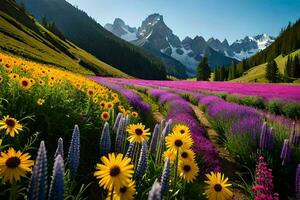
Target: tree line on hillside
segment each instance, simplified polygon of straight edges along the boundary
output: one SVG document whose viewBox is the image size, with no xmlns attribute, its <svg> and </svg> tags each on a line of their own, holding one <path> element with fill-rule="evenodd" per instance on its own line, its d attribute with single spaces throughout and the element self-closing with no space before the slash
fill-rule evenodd
<svg viewBox="0 0 300 200">
<path fill-rule="evenodd" d="M 42 25 L 54 34 L 60 38 L 60 39 L 65 40 L 65 36 L 63 34 L 58 28 L 55 23 L 56 22 L 51 21 L 47 21 L 47 18 L 44 16 L 42 19 Z"/>
<path fill-rule="evenodd" d="M 281 30 L 281 32 L 277 38 L 269 47 L 253 56 L 247 59 L 242 60 L 239 64 L 233 64 L 227 68 L 224 66 L 215 67 L 214 73 L 217 81 L 222 81 L 231 80 L 239 77 L 243 75 L 246 71 L 255 66 L 268 62 L 268 63 L 280 55 L 284 56 L 299 49 L 300 49 L 300 19 L 293 24 L 289 23 L 287 27 Z M 290 73 L 289 68 L 286 75 L 289 77 L 295 77 L 297 76 L 292 74 L 294 73 Z"/>
<path fill-rule="evenodd" d="M 289 78 L 300 78 L 300 67 L 299 56 L 297 55 L 293 56 L 295 57 L 289 56 L 288 57 L 285 67 L 284 75 Z"/>
</svg>

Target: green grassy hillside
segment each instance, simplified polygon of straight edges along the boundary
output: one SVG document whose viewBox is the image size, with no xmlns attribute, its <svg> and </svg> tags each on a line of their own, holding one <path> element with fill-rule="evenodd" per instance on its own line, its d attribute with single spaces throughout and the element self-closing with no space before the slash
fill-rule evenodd
<svg viewBox="0 0 300 200">
<path fill-rule="evenodd" d="M 33 16 L 29 15 L 13 1 L 9 0 L 0 0 L 0 50 L 21 56 L 26 58 L 32 60 L 53 65 L 72 71 L 87 74 L 95 74 L 105 76 L 130 77 L 124 73 L 101 61 L 85 51 L 68 41 L 67 40 L 63 41 L 45 28 L 36 21 Z"/>
<path fill-rule="evenodd" d="M 244 75 L 236 79 L 232 80 L 234 82 L 268 82 L 265 77 L 265 72 L 267 63 L 263 63 L 248 70 L 249 71 L 244 72 Z M 285 65 L 287 61 L 288 57 L 288 55 L 285 56 L 284 56 L 281 55 L 276 58 L 275 59 L 279 69 L 279 71 L 282 75 L 284 73 Z M 296 54 L 300 55 L 300 49 L 290 54 L 289 55 L 293 56 L 297 55 Z M 296 80 L 293 82 L 300 83 L 300 81 L 298 80 Z"/>
</svg>

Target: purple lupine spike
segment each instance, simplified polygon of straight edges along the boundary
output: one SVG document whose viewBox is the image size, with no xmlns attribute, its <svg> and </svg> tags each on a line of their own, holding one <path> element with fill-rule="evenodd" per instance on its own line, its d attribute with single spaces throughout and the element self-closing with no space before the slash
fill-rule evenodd
<svg viewBox="0 0 300 200">
<path fill-rule="evenodd" d="M 111 151 L 111 141 L 109 128 L 109 124 L 106 122 L 105 122 L 102 132 L 102 133 L 100 141 L 100 157 L 101 157 L 107 154 Z"/>
<path fill-rule="evenodd" d="M 282 165 L 284 165 L 288 162 L 290 161 L 291 152 L 290 143 L 289 145 L 289 140 L 287 139 L 285 139 L 283 143 L 283 145 L 280 157 L 282 161 Z"/>
<path fill-rule="evenodd" d="M 120 121 L 122 117 L 122 113 L 118 113 L 116 118 L 112 129 L 114 130 L 112 131 L 117 131 L 117 130 L 119 126 Z"/>
<path fill-rule="evenodd" d="M 299 163 L 296 171 L 295 182 L 295 191 L 296 199 L 300 199 L 300 165 Z"/>
<path fill-rule="evenodd" d="M 60 156 L 62 155 L 58 155 L 55 159 L 54 165 L 53 168 L 52 180 L 50 186 L 48 198 L 48 200 L 63 200 L 64 198 L 64 162 L 62 157 Z"/>
<path fill-rule="evenodd" d="M 158 124 L 156 124 L 154 128 L 154 129 L 151 140 L 150 147 L 151 153 L 153 153 L 153 155 L 156 151 L 157 144 L 160 130 L 160 125 Z"/>
<path fill-rule="evenodd" d="M 299 145 L 299 136 L 296 132 L 295 121 L 293 124 L 293 128 L 290 134 L 289 140 L 290 139 L 292 145 L 296 147 L 300 146 Z"/>
<path fill-rule="evenodd" d="M 162 137 L 164 138 L 171 132 L 171 128 L 172 120 L 168 120 L 166 123 L 166 124 L 162 132 Z"/>
<path fill-rule="evenodd" d="M 161 200 L 162 197 L 161 186 L 158 182 L 155 181 L 150 191 L 149 190 L 148 200 Z"/>
<path fill-rule="evenodd" d="M 70 171 L 71 177 L 74 178 L 76 177 L 77 172 L 79 164 L 80 158 L 80 133 L 78 125 L 75 125 L 72 136 L 71 141 L 71 142 L 68 153 L 68 163 Z"/>
<path fill-rule="evenodd" d="M 137 183 L 141 180 L 145 173 L 147 169 L 148 164 L 147 160 L 148 162 L 148 149 L 147 142 L 145 141 L 143 141 L 140 155 L 138 165 L 136 169 L 135 178 L 135 179 Z"/>
<path fill-rule="evenodd" d="M 45 145 L 43 140 L 42 142 L 41 140 L 40 145 L 38 151 L 37 156 L 34 167 L 33 167 L 29 188 L 27 200 L 44 200 L 46 199 L 47 181 L 47 158 Z"/>
<path fill-rule="evenodd" d="M 59 154 L 62 156 L 63 159 L 64 157 L 63 143 L 63 139 L 61 137 L 60 139 L 59 137 L 58 142 L 57 148 L 55 153 L 54 158 Z"/>
<path fill-rule="evenodd" d="M 262 128 L 261 134 L 260 136 L 259 147 L 263 149 L 265 149 L 266 145 L 266 139 L 268 132 L 268 128 L 269 130 L 267 122 L 264 122 Z"/>
<path fill-rule="evenodd" d="M 164 166 L 162 175 L 161 180 L 161 189 L 162 194 L 163 194 L 167 193 L 169 184 L 170 168 L 170 162 L 169 158 L 165 158 L 164 162 Z"/>
<path fill-rule="evenodd" d="M 125 134 L 125 129 L 124 131 L 125 123 L 125 118 L 121 118 L 119 121 L 119 122 L 116 135 L 115 146 L 115 152 L 122 152 L 122 144 L 124 140 Z"/>
<path fill-rule="evenodd" d="M 132 158 L 132 157 L 134 146 L 135 143 L 133 142 L 131 142 L 128 147 L 127 153 L 126 153 L 125 157 Z"/>
<path fill-rule="evenodd" d="M 268 132 L 267 140 L 266 149 L 271 150 L 273 147 L 275 138 L 274 129 L 271 127 Z"/>
</svg>

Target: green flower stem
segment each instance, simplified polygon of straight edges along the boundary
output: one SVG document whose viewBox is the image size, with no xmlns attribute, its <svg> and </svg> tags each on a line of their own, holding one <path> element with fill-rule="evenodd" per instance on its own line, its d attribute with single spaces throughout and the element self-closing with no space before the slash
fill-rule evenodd
<svg viewBox="0 0 300 200">
<path fill-rule="evenodd" d="M 175 192 L 176 186 L 177 176 L 178 164 L 178 160 L 179 156 L 178 149 L 176 153 L 175 168 L 174 179 L 173 192 Z"/>
</svg>

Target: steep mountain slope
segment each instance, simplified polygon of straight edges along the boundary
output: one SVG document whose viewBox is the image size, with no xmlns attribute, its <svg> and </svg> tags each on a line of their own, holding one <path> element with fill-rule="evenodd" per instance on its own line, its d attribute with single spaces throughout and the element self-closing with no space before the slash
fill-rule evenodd
<svg viewBox="0 0 300 200">
<path fill-rule="evenodd" d="M 130 26 L 125 24 L 125 23 L 122 19 L 118 18 L 116 18 L 113 23 L 114 24 L 107 24 L 103 27 L 115 35 L 123 39 L 136 45 L 137 46 L 141 46 L 150 53 L 154 56 L 162 61 L 165 65 L 167 74 L 174 76 L 178 78 L 187 78 L 188 74 L 190 73 L 186 66 L 182 64 L 182 63 L 171 56 L 165 54 L 155 47 L 151 42 L 147 41 L 147 39 L 138 39 L 138 30 L 134 27 L 130 27 Z"/>
<path fill-rule="evenodd" d="M 115 23 L 116 21 L 112 24 L 107 24 L 105 28 L 121 38 L 122 38 L 146 49 L 151 45 L 151 49 L 154 49 L 170 57 L 175 59 L 181 63 L 187 68 L 190 73 L 195 74 L 196 66 L 204 55 L 207 55 L 209 58 L 209 63 L 212 68 L 217 65 L 229 65 L 233 62 L 238 62 L 238 61 L 230 57 L 225 56 L 224 52 L 219 52 L 211 48 L 206 42 L 204 38 L 198 36 L 193 39 L 188 37 L 181 41 L 165 23 L 162 15 L 158 14 L 151 14 L 144 20 L 139 28 L 130 28 L 134 31 L 127 30 L 129 26 L 122 21 L 122 23 Z M 136 34 L 136 37 L 129 37 L 128 31 L 132 35 Z M 160 59 L 164 60 L 164 56 L 161 54 Z M 164 63 L 168 66 L 167 62 Z M 117 21 L 121 21 L 118 18 Z"/>
<path fill-rule="evenodd" d="M 140 78 L 151 79 L 165 79 L 166 75 L 165 68 L 162 62 L 158 60 L 143 50 L 118 38 L 105 29 L 85 13 L 79 10 L 64 0 L 17 0 L 17 2 L 24 3 L 25 7 L 40 21 L 45 16 L 50 21 L 54 21 L 59 29 L 62 31 L 65 37 L 76 44 L 94 55 L 98 58 L 108 63 L 129 74 Z"/>
<path fill-rule="evenodd" d="M 265 77 L 265 72 L 267 64 L 268 63 L 264 63 L 257 66 L 253 67 L 244 73 L 244 75 L 236 79 L 232 80 L 234 82 L 268 82 Z M 298 50 L 285 56 L 283 56 L 281 55 L 276 58 L 275 59 L 276 63 L 277 63 L 280 74 L 284 74 L 285 65 L 289 56 L 294 57 L 295 55 L 299 55 L 300 57 L 300 49 Z M 300 81 L 296 79 L 295 78 L 294 82 L 300 83 Z"/>
<path fill-rule="evenodd" d="M 106 76 L 130 77 L 124 73 L 97 59 L 95 57 L 66 40 L 64 41 L 59 38 L 40 25 L 33 17 L 29 15 L 13 1 L 9 0 L 0 0 L 0 50 L 19 55 L 35 61 L 46 63 L 77 72 L 88 74 L 94 74 Z"/>
</svg>

